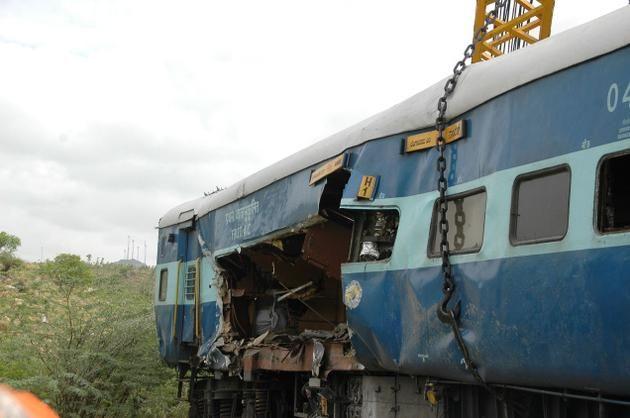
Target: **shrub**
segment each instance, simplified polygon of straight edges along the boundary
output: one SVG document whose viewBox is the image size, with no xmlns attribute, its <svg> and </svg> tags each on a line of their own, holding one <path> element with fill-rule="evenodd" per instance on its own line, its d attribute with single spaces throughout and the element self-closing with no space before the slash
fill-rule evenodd
<svg viewBox="0 0 630 418">
<path fill-rule="evenodd" d="M 150 269 L 125 269 L 115 265 L 92 266 L 82 262 L 78 256 L 63 254 L 37 268 L 30 265 L 12 283 L 23 280 L 23 290 L 15 289 L 5 295 L 7 302 L 18 295 L 24 302 L 19 308 L 20 313 L 2 310 L 3 296 L 0 292 L 0 319 L 5 315 L 22 318 L 20 324 L 10 323 L 10 338 L 3 340 L 0 329 L 0 380 L 12 386 L 31 391 L 48 402 L 64 417 L 170 417 L 185 416 L 186 406 L 176 400 L 176 376 L 174 370 L 168 368 L 159 360 L 152 303 L 153 274 Z M 44 312 L 46 321 L 41 319 Z"/>
<path fill-rule="evenodd" d="M 16 236 L 7 233 L 3 231 L 0 231 L 0 271 L 6 272 L 13 268 L 19 267 L 22 263 L 15 255 L 15 252 L 21 244 L 21 240 Z"/>
</svg>

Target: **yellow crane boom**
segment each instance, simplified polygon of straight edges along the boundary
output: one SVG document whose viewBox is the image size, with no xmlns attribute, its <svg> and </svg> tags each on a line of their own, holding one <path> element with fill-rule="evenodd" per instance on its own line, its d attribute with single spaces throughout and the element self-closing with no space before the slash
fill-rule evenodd
<svg viewBox="0 0 630 418">
<path fill-rule="evenodd" d="M 496 21 L 489 29 L 475 50 L 471 61 L 476 62 L 488 60 L 536 42 L 550 36 L 554 5 L 554 0 L 504 0 L 504 4 L 498 8 Z M 496 7 L 497 0 L 477 0 L 475 17 L 474 34 L 483 26 L 488 12 Z"/>
</svg>

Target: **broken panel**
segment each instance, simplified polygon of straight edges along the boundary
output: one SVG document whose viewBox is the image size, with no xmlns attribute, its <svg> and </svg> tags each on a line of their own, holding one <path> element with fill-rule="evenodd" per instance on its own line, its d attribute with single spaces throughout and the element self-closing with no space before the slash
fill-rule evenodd
<svg viewBox="0 0 630 418">
<path fill-rule="evenodd" d="M 221 257 L 217 261 L 223 320 L 222 330 L 206 358 L 212 369 L 228 371 L 232 375 L 242 375 L 251 381 L 261 371 L 280 371 L 309 373 L 315 376 L 324 376 L 334 370 L 359 370 L 363 367 L 354 358 L 354 352 L 351 348 L 342 298 L 340 265 L 348 260 L 352 229 L 349 221 L 338 222 L 321 218 L 298 230 L 286 231 L 258 244 Z"/>
</svg>

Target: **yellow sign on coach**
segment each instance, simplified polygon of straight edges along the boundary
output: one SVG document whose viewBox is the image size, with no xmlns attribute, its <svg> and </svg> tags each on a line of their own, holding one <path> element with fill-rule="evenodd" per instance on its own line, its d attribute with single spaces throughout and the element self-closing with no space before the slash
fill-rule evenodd
<svg viewBox="0 0 630 418">
<path fill-rule="evenodd" d="M 404 152 L 407 153 L 418 151 L 434 147 L 436 146 L 438 135 L 438 130 L 411 135 L 405 139 Z M 445 128 L 444 133 L 444 137 L 447 144 L 462 138 L 465 136 L 465 120 L 461 120 Z"/>
<path fill-rule="evenodd" d="M 375 195 L 376 187 L 379 179 L 375 176 L 363 176 L 356 196 L 360 200 L 373 200 Z"/>
<path fill-rule="evenodd" d="M 311 172 L 309 184 L 311 186 L 316 183 L 320 180 L 335 172 L 340 169 L 344 168 L 346 158 L 346 154 L 342 154 L 338 156 L 327 162 L 318 168 Z"/>
</svg>

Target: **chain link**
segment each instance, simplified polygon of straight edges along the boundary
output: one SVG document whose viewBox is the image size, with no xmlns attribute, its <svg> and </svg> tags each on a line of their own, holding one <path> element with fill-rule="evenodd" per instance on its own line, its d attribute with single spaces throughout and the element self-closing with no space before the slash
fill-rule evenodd
<svg viewBox="0 0 630 418">
<path fill-rule="evenodd" d="M 456 250 L 460 250 L 464 247 L 465 241 L 465 237 L 464 228 L 466 221 L 466 215 L 463 206 L 464 198 L 460 198 L 455 200 L 455 206 L 456 208 L 454 220 L 456 228 L 456 232 L 454 236 L 454 245 Z"/>
<path fill-rule="evenodd" d="M 446 144 L 444 133 L 446 126 L 446 114 L 448 106 L 448 98 L 454 92 L 459 78 L 467 66 L 466 61 L 472 58 L 476 47 L 486 34 L 490 25 L 494 24 L 499 9 L 504 6 L 505 0 L 495 2 L 495 8 L 487 14 L 483 25 L 474 35 L 472 43 L 467 46 L 464 52 L 464 58 L 454 66 L 452 75 L 447 81 L 444 87 L 444 92 L 438 101 L 437 107 L 438 113 L 435 123 L 438 134 L 436 147 L 439 153 L 437 161 L 439 199 L 438 200 L 439 215 L 440 251 L 442 260 L 443 296 L 437 311 L 438 318 L 443 322 L 450 325 L 459 348 L 462 354 L 465 367 L 473 376 L 477 382 L 496 395 L 494 389 L 487 385 L 479 373 L 477 366 L 472 360 L 466 344 L 462 336 L 459 326 L 459 320 L 461 309 L 461 301 L 457 302 L 453 308 L 448 306 L 456 286 L 453 276 L 452 266 L 450 260 L 450 247 L 448 239 L 449 225 L 447 216 L 448 202 L 446 194 L 448 187 L 446 175 L 446 160 L 445 156 Z M 456 248 L 459 243 L 455 242 Z"/>
</svg>

